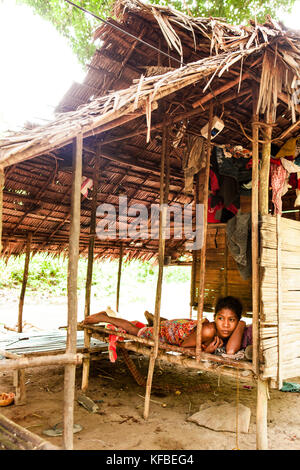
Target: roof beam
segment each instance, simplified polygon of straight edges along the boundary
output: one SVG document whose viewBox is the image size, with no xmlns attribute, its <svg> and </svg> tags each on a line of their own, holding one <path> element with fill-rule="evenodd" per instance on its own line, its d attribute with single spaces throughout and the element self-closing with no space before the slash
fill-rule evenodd
<svg viewBox="0 0 300 470">
<path fill-rule="evenodd" d="M 246 72 L 241 76 L 238 77 L 234 80 L 227 83 L 218 89 L 209 93 L 203 97 L 192 104 L 193 108 L 196 108 L 206 103 L 220 94 L 225 92 L 227 91 L 236 85 L 249 78 L 250 78 L 250 74 Z"/>
</svg>

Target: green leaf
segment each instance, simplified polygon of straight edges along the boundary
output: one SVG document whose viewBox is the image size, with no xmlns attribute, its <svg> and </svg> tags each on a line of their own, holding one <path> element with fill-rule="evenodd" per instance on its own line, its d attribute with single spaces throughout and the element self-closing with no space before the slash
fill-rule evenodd
<svg viewBox="0 0 300 470">
<path fill-rule="evenodd" d="M 228 23 L 237 24 L 247 23 L 249 19 L 256 17 L 258 22 L 264 22 L 266 14 L 268 14 L 275 19 L 279 19 L 280 13 L 286 12 L 290 12 L 296 0 L 210 0 L 206 1 L 194 0 L 185 0 L 185 2 L 174 0 L 153 0 L 149 3 L 166 6 L 171 6 L 180 11 L 200 17 L 208 17 L 210 16 L 226 18 Z M 81 63 L 85 64 L 89 61 L 95 50 L 95 47 L 92 42 L 92 35 L 94 30 L 100 23 L 100 21 L 88 14 L 69 4 L 64 0 L 17 0 L 18 3 L 26 4 L 31 7 L 35 12 L 48 21 L 50 21 L 61 34 L 66 37 L 71 47 Z M 113 3 L 113 0 L 74 0 L 78 5 L 104 19 L 111 15 Z"/>
</svg>

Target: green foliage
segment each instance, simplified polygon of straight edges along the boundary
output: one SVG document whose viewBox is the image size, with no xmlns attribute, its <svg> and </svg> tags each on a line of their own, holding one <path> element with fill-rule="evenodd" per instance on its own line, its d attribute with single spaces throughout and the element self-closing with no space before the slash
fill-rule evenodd
<svg viewBox="0 0 300 470">
<path fill-rule="evenodd" d="M 51 257 L 44 254 L 37 254 L 30 259 L 26 296 L 27 295 L 39 293 L 44 293 L 50 296 L 58 296 L 65 295 L 67 290 L 67 276 L 68 260 L 61 257 Z M 144 263 L 137 261 L 132 261 L 123 264 L 122 273 L 122 289 L 130 294 L 131 297 L 139 298 L 144 295 L 145 289 L 155 292 L 158 270 L 157 266 L 153 266 L 152 262 Z M 108 297 L 115 295 L 116 291 L 118 267 L 118 261 L 105 261 L 99 262 L 95 261 L 93 268 L 93 277 L 94 295 L 98 296 L 104 295 Z M 20 290 L 23 277 L 25 255 L 18 257 L 11 257 L 6 264 L 3 260 L 0 260 L 0 288 Z M 164 280 L 166 284 L 180 284 L 189 283 L 190 275 L 190 269 L 186 267 L 170 267 L 165 269 Z M 87 263 L 86 259 L 80 258 L 78 268 L 78 291 L 84 291 L 85 287 Z"/>
<path fill-rule="evenodd" d="M 201 0 L 184 0 L 151 0 L 151 3 L 162 5 L 166 5 L 173 6 L 175 9 L 180 10 L 195 17 L 213 17 L 224 18 L 228 23 L 235 24 L 243 24 L 248 22 L 248 20 L 256 18 L 258 22 L 264 22 L 266 15 L 268 14 L 275 19 L 280 19 L 279 15 L 282 12 L 290 12 L 295 0 L 217 0 L 209 0 L 205 1 Z"/>
<path fill-rule="evenodd" d="M 150 3 L 164 5 L 168 5 L 191 15 L 208 17 L 210 16 L 226 18 L 227 21 L 234 24 L 240 24 L 247 21 L 251 18 L 256 17 L 259 22 L 264 21 L 266 14 L 270 14 L 275 19 L 279 19 L 280 12 L 289 12 L 296 1 L 294 0 L 191 0 L 151 0 Z M 92 41 L 92 36 L 94 29 L 101 23 L 97 19 L 68 4 L 65 0 L 17 0 L 18 3 L 26 4 L 33 8 L 35 12 L 47 20 L 53 23 L 56 29 L 67 38 L 74 52 L 77 56 L 80 62 L 84 64 L 90 59 L 95 50 L 95 47 Z M 111 15 L 113 0 L 74 0 L 74 2 L 89 11 L 104 19 Z"/>
</svg>

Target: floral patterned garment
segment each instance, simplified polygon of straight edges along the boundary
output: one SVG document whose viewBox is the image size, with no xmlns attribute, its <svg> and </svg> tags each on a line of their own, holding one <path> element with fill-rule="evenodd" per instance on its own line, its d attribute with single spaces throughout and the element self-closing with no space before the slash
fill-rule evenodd
<svg viewBox="0 0 300 470">
<path fill-rule="evenodd" d="M 173 320 L 166 320 L 161 322 L 160 326 L 159 341 L 162 343 L 167 343 L 172 345 L 176 345 L 180 346 L 186 337 L 188 337 L 197 326 L 197 321 L 193 320 L 185 319 L 177 319 Z M 140 329 L 137 335 L 139 337 L 149 339 L 153 339 L 153 327 L 145 327 Z"/>
<path fill-rule="evenodd" d="M 270 168 L 271 181 L 272 191 L 272 201 L 274 204 L 274 215 L 278 214 L 281 215 L 282 213 L 282 196 L 287 192 L 288 188 L 287 184 L 288 180 L 288 173 L 286 169 L 282 165 L 278 165 L 271 163 Z"/>
</svg>

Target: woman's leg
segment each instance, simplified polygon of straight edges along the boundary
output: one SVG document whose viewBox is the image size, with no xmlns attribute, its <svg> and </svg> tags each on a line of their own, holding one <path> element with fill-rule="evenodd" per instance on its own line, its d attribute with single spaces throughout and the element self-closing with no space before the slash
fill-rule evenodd
<svg viewBox="0 0 300 470">
<path fill-rule="evenodd" d="M 136 336 L 140 328 L 134 325 L 130 322 L 124 319 L 112 317 L 108 315 L 105 311 L 103 311 L 92 315 L 90 315 L 82 322 L 85 324 L 92 324 L 101 322 L 110 323 L 117 327 L 119 327 L 125 329 L 128 333 Z"/>
</svg>

